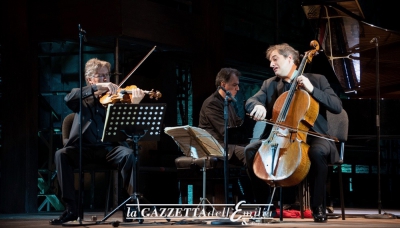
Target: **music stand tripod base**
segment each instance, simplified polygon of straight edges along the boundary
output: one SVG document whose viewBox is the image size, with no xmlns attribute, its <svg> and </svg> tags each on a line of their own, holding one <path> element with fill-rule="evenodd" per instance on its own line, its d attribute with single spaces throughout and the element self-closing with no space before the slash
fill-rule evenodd
<svg viewBox="0 0 400 228">
<path fill-rule="evenodd" d="M 138 172 L 139 148 L 138 144 L 140 140 L 153 141 L 160 141 L 160 132 L 162 127 L 163 119 L 165 115 L 166 107 L 166 103 L 142 104 L 131 104 L 117 103 L 108 105 L 105 127 L 104 128 L 102 141 L 113 142 L 129 141 L 133 144 L 132 148 L 135 155 L 135 167 L 136 173 L 134 177 L 133 183 L 135 191 L 132 195 L 102 219 L 101 222 L 104 222 L 118 210 L 132 200 L 135 200 L 139 208 L 139 198 L 146 200 L 141 194 L 137 192 L 138 186 L 137 182 L 138 176 Z M 143 219 L 136 218 L 140 223 L 143 223 Z"/>
<path fill-rule="evenodd" d="M 240 225 L 243 223 L 238 221 L 236 222 L 234 222 L 229 219 L 220 219 L 218 220 L 213 221 L 209 224 L 214 225 Z"/>
<path fill-rule="evenodd" d="M 364 217 L 367 219 L 396 219 L 396 216 L 392 214 L 389 214 L 385 213 L 383 214 L 375 214 L 365 215 Z"/>
<path fill-rule="evenodd" d="M 208 156 L 203 159 L 203 165 L 202 169 L 203 175 L 203 193 L 202 191 L 203 196 L 200 199 L 200 201 L 196 209 L 198 209 L 201 205 L 203 208 L 204 211 L 205 209 L 206 203 L 213 208 L 214 211 L 215 209 L 214 207 L 206 197 L 206 177 L 207 165 L 206 160 L 209 160 Z"/>
<path fill-rule="evenodd" d="M 62 222 L 62 226 L 82 226 L 95 225 L 98 223 L 95 221 L 83 221 L 79 219 L 81 218 L 79 218 L 76 220 L 63 223 Z"/>
</svg>

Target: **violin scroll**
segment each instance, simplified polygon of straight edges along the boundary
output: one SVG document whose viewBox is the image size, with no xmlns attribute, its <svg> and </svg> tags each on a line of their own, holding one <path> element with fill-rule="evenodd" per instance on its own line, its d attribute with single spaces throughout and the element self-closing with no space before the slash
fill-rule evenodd
<svg viewBox="0 0 400 228">
<path fill-rule="evenodd" d="M 159 100 L 157 99 L 162 97 L 162 96 L 161 92 L 157 90 L 154 93 L 154 89 L 153 89 L 150 91 L 143 90 L 144 93 L 148 95 L 151 99 L 155 98 L 155 100 Z M 122 90 L 126 91 L 122 93 L 128 93 L 131 99 L 132 95 L 132 89 L 136 89 L 138 87 L 135 85 L 129 85 L 131 86 L 127 86 L 126 88 L 120 90 Z"/>
<path fill-rule="evenodd" d="M 155 100 L 159 100 L 157 99 L 162 97 L 162 96 L 161 92 L 157 90 L 154 92 L 153 89 L 150 91 L 144 91 L 146 95 L 147 94 L 148 94 L 151 100 L 152 99 L 154 98 Z"/>
</svg>

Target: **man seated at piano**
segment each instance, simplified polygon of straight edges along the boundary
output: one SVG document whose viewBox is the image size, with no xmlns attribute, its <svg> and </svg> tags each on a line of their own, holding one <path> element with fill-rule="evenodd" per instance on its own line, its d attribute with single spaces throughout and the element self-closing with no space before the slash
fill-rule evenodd
<svg viewBox="0 0 400 228">
<path fill-rule="evenodd" d="M 245 106 L 246 110 L 254 120 L 268 120 L 272 119 L 273 107 L 277 100 L 284 92 L 289 90 L 294 80 L 297 82 L 298 89 L 304 90 L 306 94 L 315 99 L 319 105 L 318 112 L 314 125 L 310 130 L 326 135 L 328 128 L 326 117 L 326 110 L 336 114 L 340 113 L 342 109 L 342 102 L 332 89 L 325 76 L 318 74 L 312 74 L 306 73 L 299 75 L 301 69 L 297 69 L 300 63 L 299 52 L 287 44 L 283 43 L 269 47 L 266 52 L 266 57 L 270 62 L 270 66 L 277 75 L 264 81 L 259 91 L 247 100 Z M 311 206 L 313 217 L 315 222 L 327 222 L 326 209 L 323 202 L 324 198 L 328 171 L 328 161 L 335 162 L 340 158 L 334 142 L 318 137 L 314 137 L 309 135 L 306 142 L 309 146 L 308 154 L 311 164 L 308 176 L 310 185 L 311 199 Z M 262 145 L 262 139 L 247 145 L 245 149 L 246 162 L 249 168 L 248 170 L 251 177 L 253 188 L 260 191 L 255 195 L 257 203 L 268 203 L 265 191 L 266 187 L 265 181 L 258 178 L 255 173 L 252 165 L 256 154 Z M 296 109 L 296 104 L 293 104 L 293 111 Z M 268 138 L 268 134 L 264 134 L 264 138 Z"/>
<path fill-rule="evenodd" d="M 204 101 L 200 111 L 199 123 L 199 127 L 205 130 L 213 136 L 221 145 L 224 149 L 225 124 L 224 115 L 224 101 L 227 93 L 234 98 L 239 89 L 239 78 L 241 74 L 238 70 L 231 68 L 222 68 L 218 73 L 216 77 L 215 83 L 217 90 Z M 228 153 L 229 163 L 234 165 L 243 166 L 245 165 L 244 147 L 239 145 L 232 144 L 228 144 Z M 228 98 L 228 111 L 229 115 L 228 120 L 228 128 L 238 127 L 242 125 L 243 121 L 237 114 L 232 104 L 232 98 Z"/>
</svg>

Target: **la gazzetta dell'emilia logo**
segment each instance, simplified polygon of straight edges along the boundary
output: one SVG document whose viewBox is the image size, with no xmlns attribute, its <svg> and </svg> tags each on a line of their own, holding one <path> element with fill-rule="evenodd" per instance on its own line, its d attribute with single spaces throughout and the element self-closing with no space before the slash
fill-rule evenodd
<svg viewBox="0 0 400 228">
<path fill-rule="evenodd" d="M 127 208 L 125 213 L 126 219 L 154 220 L 191 219 L 221 219 L 233 222 L 240 222 L 244 225 L 248 225 L 257 221 L 257 219 L 262 219 L 271 218 L 271 213 L 269 209 L 272 204 L 248 204 L 244 201 L 241 201 L 236 204 L 139 204 L 126 204 Z"/>
</svg>

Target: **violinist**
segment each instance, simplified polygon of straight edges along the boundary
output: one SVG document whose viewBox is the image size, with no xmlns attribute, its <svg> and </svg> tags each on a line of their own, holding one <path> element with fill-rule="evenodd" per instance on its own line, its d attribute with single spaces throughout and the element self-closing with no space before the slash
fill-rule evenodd
<svg viewBox="0 0 400 228">
<path fill-rule="evenodd" d="M 270 67 L 274 70 L 275 76 L 264 81 L 259 91 L 246 101 L 245 108 L 252 118 L 257 121 L 260 120 L 271 119 L 273 106 L 278 97 L 290 88 L 292 81 L 292 77 L 297 73 L 296 69 L 300 64 L 299 52 L 287 44 L 283 43 L 269 47 L 266 52 L 266 57 L 270 62 Z M 328 171 L 328 162 L 335 162 L 340 158 L 334 142 L 321 138 L 309 136 L 306 143 L 310 146 L 308 154 L 311 164 L 308 176 L 310 185 L 312 214 L 315 222 L 327 222 L 326 209 L 323 202 L 324 198 Z M 313 127 L 310 130 L 326 135 L 328 130 L 326 116 L 326 110 L 336 114 L 340 113 L 342 109 L 342 105 L 341 101 L 330 86 L 325 76 L 318 74 L 313 74 L 305 73 L 296 78 L 298 85 L 298 89 L 304 90 L 319 103 L 319 112 Z M 265 203 L 265 181 L 257 178 L 251 165 L 258 150 L 262 144 L 261 140 L 248 144 L 245 149 L 246 162 L 254 190 L 256 199 L 259 198 Z M 265 138 L 265 132 L 262 138 Z"/>
<path fill-rule="evenodd" d="M 80 88 L 75 88 L 64 97 L 67 106 L 76 114 L 73 123 L 70 134 L 69 140 L 64 147 L 55 152 L 55 163 L 62 196 L 61 196 L 66 205 L 66 209 L 59 218 L 50 220 L 50 225 L 58 225 L 70 221 L 76 220 L 78 215 L 77 206 L 75 198 L 74 177 L 74 169 L 79 165 L 79 131 L 80 103 L 82 103 L 82 109 L 81 114 L 83 127 L 90 120 L 91 122 L 87 128 L 82 131 L 82 165 L 88 162 L 92 163 L 107 163 L 113 167 L 118 167 L 123 178 L 123 185 L 129 195 L 133 195 L 135 186 L 133 186 L 135 173 L 135 156 L 132 150 L 127 145 L 123 146 L 118 143 L 106 142 L 101 141 L 103 130 L 105 124 L 106 108 L 100 101 L 100 97 L 115 94 L 118 90 L 118 86 L 110 82 L 110 73 L 111 63 L 94 58 L 87 61 L 85 68 L 85 77 L 87 85 L 82 88 L 82 100 L 80 100 L 81 92 Z M 144 93 L 141 89 L 135 88 L 132 92 L 131 102 L 137 104 L 143 99 Z"/>
</svg>

